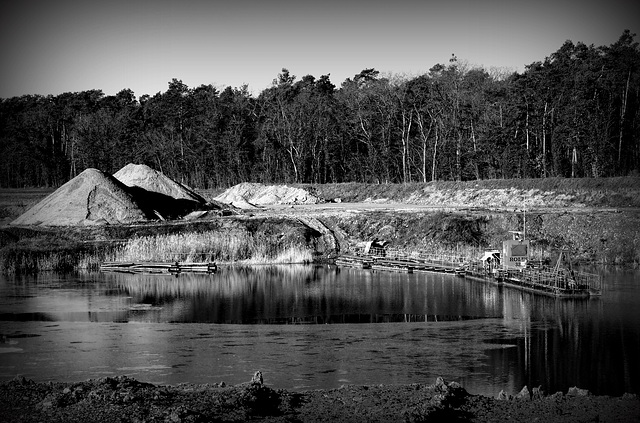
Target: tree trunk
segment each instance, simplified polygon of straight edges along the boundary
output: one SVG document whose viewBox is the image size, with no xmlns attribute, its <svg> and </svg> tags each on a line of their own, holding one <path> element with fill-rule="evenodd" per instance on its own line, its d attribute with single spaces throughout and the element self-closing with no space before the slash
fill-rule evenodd
<svg viewBox="0 0 640 423">
<path fill-rule="evenodd" d="M 542 160 L 543 172 L 543 176 L 545 179 L 547 175 L 546 166 L 546 121 L 547 109 L 548 105 L 545 101 L 544 110 L 542 124 L 542 139 L 543 143 L 542 148 Z"/>
<path fill-rule="evenodd" d="M 474 128 L 473 126 L 473 122 L 471 119 L 470 124 L 471 134 L 473 143 L 474 155 L 474 168 L 477 180 L 480 180 L 477 151 L 477 145 Z"/>
<path fill-rule="evenodd" d="M 435 182 L 436 176 L 436 160 L 438 141 L 439 137 L 438 136 L 438 125 L 436 125 L 435 132 L 435 138 L 433 155 L 432 168 L 432 176 L 431 180 Z"/>
<path fill-rule="evenodd" d="M 624 120 L 626 112 L 628 97 L 629 86 L 630 78 L 631 71 L 629 71 L 623 95 L 621 108 L 620 115 L 619 134 L 618 157 L 618 167 L 619 171 L 622 171 L 621 165 L 622 157 L 623 129 L 624 127 Z"/>
<path fill-rule="evenodd" d="M 427 182 L 426 169 L 427 151 L 428 139 L 434 122 L 432 118 L 430 125 L 426 133 L 424 129 L 424 124 L 422 116 L 416 112 L 416 116 L 417 122 L 420 132 L 420 136 L 422 143 L 422 180 L 425 184 Z"/>
<path fill-rule="evenodd" d="M 413 117 L 412 109 L 409 113 L 409 117 L 407 118 L 405 109 L 402 113 L 402 164 L 403 182 L 405 183 L 410 182 L 410 175 L 408 171 L 407 159 L 408 153 L 408 147 Z"/>
<path fill-rule="evenodd" d="M 526 108 L 525 125 L 526 145 L 527 155 L 529 151 L 530 142 L 529 135 L 529 110 L 528 105 L 527 103 Z"/>
</svg>

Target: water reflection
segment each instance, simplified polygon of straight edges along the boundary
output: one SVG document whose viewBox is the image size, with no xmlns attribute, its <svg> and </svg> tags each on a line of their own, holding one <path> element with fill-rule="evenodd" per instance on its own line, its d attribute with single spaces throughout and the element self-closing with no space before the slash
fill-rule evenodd
<svg viewBox="0 0 640 423">
<path fill-rule="evenodd" d="M 127 319 L 160 322 L 189 322 L 239 324 L 299 324 L 411 322 L 446 321 L 498 317 L 501 313 L 492 294 L 486 292 L 487 286 L 466 284 L 461 280 L 453 280 L 443 275 L 417 275 L 378 273 L 353 269 L 341 269 L 334 266 L 275 266 L 249 269 L 222 270 L 214 275 L 183 274 L 177 278 L 149 275 L 110 274 L 105 279 L 116 293 L 130 296 L 134 304 L 154 306 L 142 314 L 130 314 Z M 492 299 L 485 303 L 484 298 Z"/>
<path fill-rule="evenodd" d="M 598 394 L 618 395 L 640 391 L 640 369 L 636 358 L 640 355 L 640 290 L 637 272 L 608 274 L 603 298 L 591 300 L 554 299 L 448 275 L 394 273 L 329 266 L 278 266 L 247 269 L 222 269 L 214 275 L 181 274 L 178 278 L 171 276 L 112 273 L 7 278 L 0 277 L 0 355 L 0 380 L 10 379 L 18 373 L 38 379 L 81 380 L 92 377 L 125 373 L 143 380 L 160 383 L 215 382 L 239 383 L 248 380 L 255 369 L 262 369 L 271 384 L 284 388 L 332 388 L 344 384 L 432 382 L 438 376 L 460 381 L 469 391 L 494 395 L 502 389 L 516 393 L 525 385 L 553 392 L 577 385 Z"/>
<path fill-rule="evenodd" d="M 585 387 L 598 394 L 621 395 L 625 392 L 638 392 L 640 388 L 640 366 L 637 357 L 640 352 L 640 315 L 638 311 L 639 287 L 635 285 L 633 291 L 624 300 L 617 295 L 605 297 L 601 299 L 581 300 L 559 299 L 541 296 L 506 288 L 500 290 L 503 300 L 503 317 L 505 326 L 516 329 L 519 336 L 508 342 L 516 348 L 495 348 L 487 351 L 489 366 L 502 369 L 508 376 L 505 381 L 512 381 L 514 391 L 520 386 L 541 386 L 549 392 L 566 391 L 569 386 Z M 487 342 L 501 344 L 504 340 L 496 339 Z M 612 282 L 613 292 L 618 290 L 618 285 Z"/>
</svg>

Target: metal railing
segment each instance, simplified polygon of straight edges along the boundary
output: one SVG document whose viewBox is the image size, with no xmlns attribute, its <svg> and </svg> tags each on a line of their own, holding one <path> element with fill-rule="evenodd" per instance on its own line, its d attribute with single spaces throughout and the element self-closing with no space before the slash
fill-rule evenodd
<svg viewBox="0 0 640 423">
<path fill-rule="evenodd" d="M 421 264 L 428 264 L 436 266 L 453 267 L 462 267 L 469 262 L 468 258 L 461 256 L 446 254 L 431 253 L 424 251 L 410 251 L 398 248 L 379 248 L 371 247 L 366 254 L 362 251 L 356 251 L 357 255 L 375 258 L 382 258 L 390 260 L 404 261 Z"/>
<path fill-rule="evenodd" d="M 482 276 L 493 276 L 533 287 L 541 288 L 547 290 L 586 290 L 598 292 L 602 290 L 602 281 L 599 275 L 585 272 L 575 271 L 570 271 L 563 269 L 558 271 L 546 269 L 520 268 L 508 268 L 500 266 L 485 266 L 482 262 L 476 261 L 468 262 L 467 268 L 470 273 Z"/>
</svg>

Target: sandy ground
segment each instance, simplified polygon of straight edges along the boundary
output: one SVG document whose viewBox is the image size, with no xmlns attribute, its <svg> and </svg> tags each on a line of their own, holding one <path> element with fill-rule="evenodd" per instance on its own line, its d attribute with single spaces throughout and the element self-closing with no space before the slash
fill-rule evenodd
<svg viewBox="0 0 640 423">
<path fill-rule="evenodd" d="M 262 383 L 262 376 L 258 375 L 250 382 L 235 386 L 181 384 L 176 386 L 160 386 L 143 383 L 127 377 L 104 378 L 77 383 L 37 383 L 19 378 L 0 385 L 0 419 L 5 422 L 147 422 L 151 421 L 172 422 L 229 422 L 252 421 L 279 422 L 421 422 L 425 421 L 476 422 L 524 421 L 531 422 L 640 422 L 640 401 L 636 395 L 626 395 L 619 398 L 591 396 L 579 389 L 549 395 L 536 391 L 525 390 L 513 398 L 497 399 L 469 394 L 456 382 L 447 383 L 439 377 L 434 384 L 417 384 L 394 386 L 344 386 L 338 389 L 293 392 L 275 389 Z"/>
</svg>

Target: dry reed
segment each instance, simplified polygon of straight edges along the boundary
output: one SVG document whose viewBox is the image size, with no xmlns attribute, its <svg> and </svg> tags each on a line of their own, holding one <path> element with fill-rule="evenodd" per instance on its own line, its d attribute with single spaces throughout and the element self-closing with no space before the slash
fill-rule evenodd
<svg viewBox="0 0 640 423">
<path fill-rule="evenodd" d="M 114 253 L 114 261 L 164 261 L 207 262 L 257 264 L 307 263 L 312 261 L 312 254 L 306 246 L 283 242 L 279 238 L 265 235 L 255 235 L 242 231 L 221 233 L 210 231 L 197 233 L 186 233 L 166 235 L 155 235 L 131 238 L 123 247 Z"/>
</svg>

